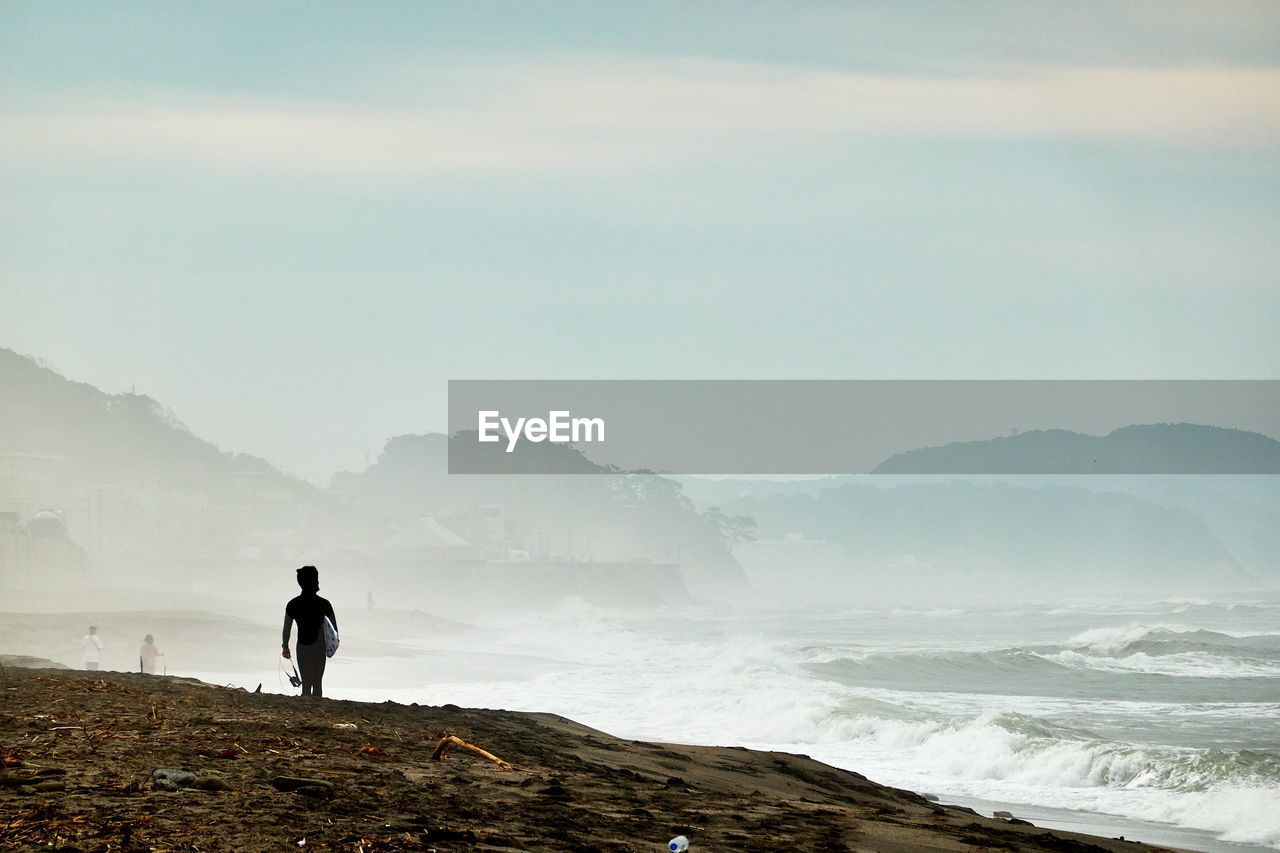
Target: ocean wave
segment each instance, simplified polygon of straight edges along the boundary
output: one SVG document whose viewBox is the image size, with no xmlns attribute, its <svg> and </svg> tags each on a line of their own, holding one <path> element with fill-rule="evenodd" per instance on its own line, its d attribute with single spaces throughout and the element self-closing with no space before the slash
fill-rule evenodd
<svg viewBox="0 0 1280 853">
<path fill-rule="evenodd" d="M 1149 675 L 1161 675 L 1184 678 L 1280 678 L 1280 661 L 1260 662 L 1225 658 L 1201 652 L 1180 652 L 1161 655 L 1138 652 L 1122 657 L 1101 656 L 1085 654 L 1072 650 L 1064 650 L 1053 654 L 1045 655 L 1045 659 L 1071 668 L 1122 673 L 1135 673 Z"/>
<path fill-rule="evenodd" d="M 1101 655 L 1120 657 L 1135 654 L 1162 655 L 1200 653 L 1246 658 L 1280 661 L 1280 634 L 1271 633 L 1253 634 L 1234 634 L 1174 624 L 1136 625 L 1090 629 L 1075 635 L 1066 642 L 1066 648 Z"/>
<path fill-rule="evenodd" d="M 908 691 L 923 695 L 956 694 L 1058 698 L 1095 701 L 1140 699 L 1151 702 L 1190 704 L 1214 702 L 1272 703 L 1280 692 L 1280 660 L 1221 657 L 1197 651 L 1158 656 L 1140 652 L 1121 657 L 1092 654 L 1055 645 L 1032 648 L 1010 648 L 981 651 L 810 648 L 802 654 L 803 670 L 820 679 L 855 689 L 882 689 Z"/>
<path fill-rule="evenodd" d="M 968 651 L 933 649 L 888 649 L 810 648 L 802 653 L 803 669 L 816 677 L 852 688 L 882 688 L 911 691 L 925 694 L 948 693 L 1062 696 L 1074 694 L 1085 686 L 1076 676 L 1080 671 L 1067 662 L 1053 660 L 1041 653 L 1023 649 L 1007 649 Z M 1096 696 L 1122 696 L 1127 689 L 1126 682 L 1134 674 L 1099 671 L 1090 680 L 1088 688 Z"/>
<path fill-rule="evenodd" d="M 949 776 L 966 779 L 998 779 L 1055 787 L 1098 787 L 1121 788 L 1152 787 L 1181 792 L 1205 791 L 1226 783 L 1239 786 L 1280 785 L 1280 753 L 1257 750 L 1198 749 L 1134 745 L 1099 737 L 1084 730 L 1027 715 L 989 709 L 971 717 L 948 721 L 936 719 L 905 719 L 862 714 L 850 716 L 837 712 L 822 723 L 823 741 L 843 740 L 911 756 L 913 765 Z"/>
<path fill-rule="evenodd" d="M 1280 848 L 1280 789 L 1275 786 L 1245 786 L 1225 784 L 1206 791 L 1165 798 L 1155 798 L 1135 804 L 1126 810 L 1133 817 L 1211 831 L 1223 840 L 1248 844 L 1264 844 Z"/>
<path fill-rule="evenodd" d="M 840 764 L 897 784 L 911 785 L 923 779 L 936 789 L 1011 801 L 1029 797 L 1071 808 L 1082 808 L 1214 831 L 1231 840 L 1271 844 L 1280 841 L 1280 755 L 1273 751 L 1141 746 L 1100 737 L 1083 730 L 1026 715 L 993 709 L 951 720 L 915 719 L 861 713 L 847 714 L 844 707 L 822 722 L 824 753 Z"/>
<path fill-rule="evenodd" d="M 1069 669 L 1065 664 L 1040 651 L 1019 648 L 971 651 L 935 649 L 879 649 L 811 648 L 804 651 L 801 659 L 808 670 L 852 685 L 878 685 L 879 681 L 888 680 L 926 689 L 932 684 L 935 689 L 945 689 L 940 684 L 966 680 L 974 686 L 996 677 L 1024 677 L 1038 673 L 1045 674 L 1062 673 Z"/>
<path fill-rule="evenodd" d="M 1174 614 L 1193 614 L 1200 617 L 1207 616 L 1258 614 L 1270 614 L 1280 607 L 1276 602 L 1256 601 L 1224 602 L 1185 598 L 1171 598 L 1152 603 L 1152 607 Z"/>
</svg>

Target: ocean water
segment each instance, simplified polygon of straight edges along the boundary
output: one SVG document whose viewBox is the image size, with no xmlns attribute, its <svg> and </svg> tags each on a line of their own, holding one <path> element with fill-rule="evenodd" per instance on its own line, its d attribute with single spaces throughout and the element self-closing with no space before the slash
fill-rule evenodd
<svg viewBox="0 0 1280 853">
<path fill-rule="evenodd" d="M 571 600 L 538 613 L 475 618 L 468 630 L 399 638 L 402 656 L 363 652 L 360 638 L 348 635 L 326 678 L 327 696 L 554 712 L 622 737 L 689 743 L 745 746 L 802 753 L 889 785 L 935 794 L 945 802 L 1004 804 L 1016 813 L 1086 815 L 1082 826 L 1110 828 L 1109 835 L 1172 843 L 1141 829 L 1167 827 L 1199 832 L 1170 837 L 1193 850 L 1280 849 L 1280 600 L 1224 602 L 1169 600 L 1127 606 L 1083 603 L 986 608 L 852 610 L 683 608 L 621 613 Z"/>
</svg>

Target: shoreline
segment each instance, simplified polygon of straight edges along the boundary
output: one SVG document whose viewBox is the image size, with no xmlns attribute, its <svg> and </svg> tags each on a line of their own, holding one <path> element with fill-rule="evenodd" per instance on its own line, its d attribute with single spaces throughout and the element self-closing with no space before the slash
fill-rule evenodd
<svg viewBox="0 0 1280 853">
<path fill-rule="evenodd" d="M 1277 848 L 1256 844 L 1221 840 L 1211 831 L 1149 821 L 1125 816 L 1031 804 L 1013 803 L 954 795 L 942 795 L 939 801 L 952 805 L 971 808 L 982 814 L 991 814 L 997 811 L 1006 811 L 1042 827 L 1104 837 L 1122 837 L 1147 843 L 1195 853 L 1273 853 Z"/>
<path fill-rule="evenodd" d="M 171 620 L 164 632 L 176 638 L 172 625 L 204 629 L 212 627 L 231 633 L 222 651 L 224 668 L 170 667 L 169 679 L 197 678 L 209 686 L 252 691 L 259 684 L 270 695 L 289 699 L 288 688 L 276 682 L 275 670 L 251 669 L 242 664 L 262 658 L 264 647 L 274 651 L 278 642 L 278 628 L 264 623 L 252 612 L 247 619 L 210 611 L 136 610 L 101 611 L 99 620 L 116 626 L 115 633 L 122 637 L 164 620 Z M 1096 813 L 1043 805 L 985 800 L 928 789 L 946 803 L 969 807 L 987 816 L 1001 810 L 1039 825 L 1111 838 L 1119 836 L 1202 853 L 1262 853 L 1275 849 L 1263 845 L 1220 841 L 1213 832 L 1107 813 Z M 86 613 L 51 612 L 39 614 L 4 614 L 7 628 L 14 628 L 17 649 L 36 651 L 27 641 L 37 637 L 59 636 L 83 622 Z M 390 634 L 376 640 L 356 631 L 344 642 L 342 666 L 364 660 L 393 660 L 415 653 Z M 332 700 L 378 704 L 379 687 L 345 689 L 333 684 L 330 689 L 337 697 L 357 693 L 362 695 Z M 434 630 L 471 632 L 471 627 L 425 613 L 416 616 Z M 174 651 L 186 648 L 190 653 L 207 653 L 198 643 L 162 644 L 176 664 L 178 657 Z M 343 625 L 373 629 L 374 625 L 360 626 L 369 616 L 354 608 Z M 388 691 L 406 708 L 417 698 L 400 689 Z M 396 630 L 406 627 L 400 623 L 411 618 L 409 612 L 386 611 L 394 615 L 393 624 Z M 528 658 L 511 661 L 510 672 L 527 669 Z M 131 673 L 107 670 L 93 674 L 104 678 Z M 447 670 L 438 674 L 447 682 L 463 673 Z M 447 695 L 427 698 L 432 702 L 451 701 Z M 764 746 L 798 756 L 785 746 Z M 82 671 L 69 670 L 82 676 L 90 675 Z M 844 764 L 823 765 L 839 768 Z"/>
<path fill-rule="evenodd" d="M 687 835 L 693 850 L 953 851 L 985 846 L 1009 849 L 1120 853 L 1168 848 L 1005 821 L 874 783 L 857 774 L 793 754 L 624 740 L 551 714 L 298 698 L 133 673 L 8 669 L 0 720 L 6 751 L 0 801 L 18 820 L 6 824 L 0 842 L 19 850 L 45 849 L 57 836 L 83 850 L 193 849 L 212 832 L 223 849 L 268 850 L 306 840 L 309 850 L 537 850 L 542 849 L 655 850 L 674 835 Z M 510 772 L 460 749 L 432 762 L 432 747 L 447 732 L 517 765 Z M 152 773 L 161 768 L 183 769 L 207 780 L 204 789 L 162 790 Z"/>
</svg>

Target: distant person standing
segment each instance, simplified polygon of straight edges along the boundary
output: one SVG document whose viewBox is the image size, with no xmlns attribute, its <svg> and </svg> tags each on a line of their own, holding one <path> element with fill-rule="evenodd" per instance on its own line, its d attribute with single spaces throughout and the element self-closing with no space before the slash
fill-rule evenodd
<svg viewBox="0 0 1280 853">
<path fill-rule="evenodd" d="M 82 640 L 82 645 L 84 669 L 89 670 L 99 670 L 102 641 L 98 635 L 96 626 L 89 626 L 88 633 Z"/>
<path fill-rule="evenodd" d="M 156 671 L 156 663 L 157 657 L 164 656 L 155 645 L 153 636 L 149 634 L 145 636 L 142 646 L 140 649 L 140 671 L 145 674 L 154 674 Z"/>
<path fill-rule="evenodd" d="M 296 620 L 299 627 L 296 647 L 297 663 L 303 696 L 322 697 L 322 682 L 326 661 L 326 646 L 323 621 L 327 617 L 336 629 L 336 619 L 330 602 L 317 594 L 319 589 L 318 570 L 313 566 L 304 566 L 296 570 L 297 581 L 302 593 L 287 603 L 282 632 L 282 654 L 285 659 L 291 659 L 289 644 L 292 625 Z"/>
</svg>

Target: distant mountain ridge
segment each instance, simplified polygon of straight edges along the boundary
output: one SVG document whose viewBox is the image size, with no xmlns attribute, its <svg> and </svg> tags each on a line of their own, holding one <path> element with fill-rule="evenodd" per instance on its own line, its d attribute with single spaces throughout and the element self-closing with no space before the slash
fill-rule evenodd
<svg viewBox="0 0 1280 853">
<path fill-rule="evenodd" d="M 1104 436 L 1093 436 L 1059 429 L 1031 431 L 979 441 L 959 442 L 896 454 L 872 470 L 876 474 L 1280 474 L 1280 441 L 1249 431 L 1186 423 L 1125 426 Z"/>
<path fill-rule="evenodd" d="M 88 384 L 71 381 L 31 358 L 0 347 L 0 529 L 0 586 L 35 588 L 42 584 L 70 586 L 113 578 L 125 572 L 143 586 L 199 584 L 251 550 L 276 540 L 311 541 L 343 519 L 341 508 L 312 484 L 287 474 L 255 456 L 227 452 L 193 434 L 153 398 L 135 393 L 109 394 Z M 56 519 L 60 537 L 38 536 L 34 522 L 42 518 Z M 55 550 L 49 543 L 65 543 Z"/>
<path fill-rule="evenodd" d="M 298 488 L 302 483 L 280 472 L 260 457 L 225 452 L 191 433 L 156 401 L 148 396 L 129 393 L 111 395 L 85 383 L 73 382 L 27 356 L 0 347 L 0 386 L 3 390 L 4 409 L 0 416 L 0 451 L 47 457 L 52 464 L 58 456 L 66 459 L 65 483 L 110 483 L 134 479 L 216 473 L 245 472 L 276 477 Z"/>
</svg>

